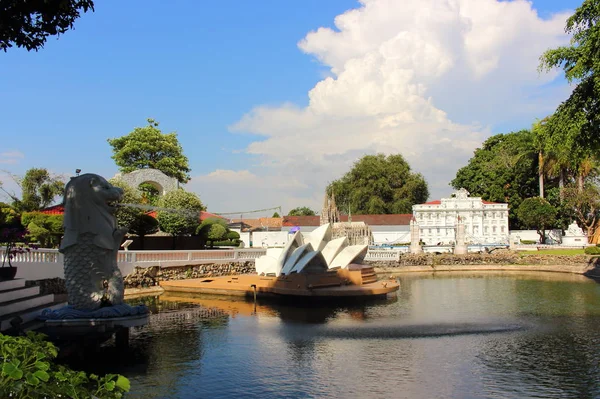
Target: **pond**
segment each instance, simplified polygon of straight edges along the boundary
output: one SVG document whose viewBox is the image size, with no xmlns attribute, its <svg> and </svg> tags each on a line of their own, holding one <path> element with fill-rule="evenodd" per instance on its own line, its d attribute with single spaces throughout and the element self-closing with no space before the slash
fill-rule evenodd
<svg viewBox="0 0 600 399">
<path fill-rule="evenodd" d="M 156 313 L 151 316 L 149 325 L 132 331 L 130 351 L 118 354 L 110 345 L 104 348 L 98 363 L 78 365 L 89 371 L 123 373 L 132 383 L 130 398 L 552 398 L 600 398 L 600 285 L 582 276 L 546 273 L 455 273 L 407 274 L 398 277 L 401 287 L 397 295 L 382 301 L 342 306 L 301 307 L 260 302 L 256 304 L 224 297 L 183 297 L 165 296 L 144 299 Z"/>
</svg>

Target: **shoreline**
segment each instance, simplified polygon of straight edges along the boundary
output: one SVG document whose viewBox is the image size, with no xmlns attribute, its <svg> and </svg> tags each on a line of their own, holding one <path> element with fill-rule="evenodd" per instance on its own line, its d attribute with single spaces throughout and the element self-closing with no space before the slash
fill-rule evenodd
<svg viewBox="0 0 600 399">
<path fill-rule="evenodd" d="M 596 278 L 600 279 L 600 269 L 588 264 L 563 265 L 517 264 L 483 264 L 479 265 L 438 265 L 416 266 L 387 266 L 373 265 L 378 275 L 396 275 L 408 273 L 463 272 L 531 272 L 554 273 L 571 274 L 582 275 L 591 278 Z M 154 286 L 145 288 L 125 288 L 125 295 L 126 299 L 133 299 L 139 297 L 153 295 L 160 295 L 166 291 L 159 286 Z"/>
<path fill-rule="evenodd" d="M 591 277 L 600 277 L 600 270 L 591 265 L 548 265 L 532 264 L 528 265 L 520 264 L 482 264 L 480 265 L 440 265 L 418 266 L 379 266 L 375 265 L 375 271 L 379 274 L 399 274 L 411 272 L 426 272 L 479 271 L 504 271 L 545 272 L 573 274 L 585 275 Z"/>
</svg>

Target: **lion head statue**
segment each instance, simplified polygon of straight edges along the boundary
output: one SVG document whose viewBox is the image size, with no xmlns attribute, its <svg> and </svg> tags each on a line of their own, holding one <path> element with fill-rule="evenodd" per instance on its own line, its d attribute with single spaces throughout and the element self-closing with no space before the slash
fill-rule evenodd
<svg viewBox="0 0 600 399">
<path fill-rule="evenodd" d="M 65 186 L 64 203 L 64 221 L 65 233 L 60 247 L 61 251 L 77 243 L 79 236 L 84 233 L 91 233 L 95 235 L 94 244 L 104 249 L 115 249 L 115 241 L 113 237 L 117 224 L 114 214 L 115 210 L 115 203 L 123 197 L 123 190 L 110 184 L 105 178 L 95 174 L 84 174 L 73 178 Z"/>
</svg>

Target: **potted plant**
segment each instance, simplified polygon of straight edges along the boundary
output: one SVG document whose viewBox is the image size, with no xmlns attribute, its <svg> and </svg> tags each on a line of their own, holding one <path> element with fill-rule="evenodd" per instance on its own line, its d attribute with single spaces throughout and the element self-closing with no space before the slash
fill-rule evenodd
<svg viewBox="0 0 600 399">
<path fill-rule="evenodd" d="M 2 253 L 2 264 L 0 268 L 0 281 L 11 280 L 15 278 L 18 268 L 12 265 L 12 260 L 16 254 L 28 252 L 32 249 L 27 245 L 17 245 L 23 242 L 26 232 L 25 228 L 10 226 L 2 226 L 0 229 L 0 243 L 3 243 L 4 249 Z"/>
</svg>

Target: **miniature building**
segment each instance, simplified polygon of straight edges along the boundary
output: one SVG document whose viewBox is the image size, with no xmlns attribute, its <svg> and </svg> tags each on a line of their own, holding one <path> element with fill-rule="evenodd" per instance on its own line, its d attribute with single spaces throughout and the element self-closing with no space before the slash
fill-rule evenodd
<svg viewBox="0 0 600 399">
<path fill-rule="evenodd" d="M 369 245 L 373 244 L 373 237 L 370 227 L 363 221 L 357 221 L 353 222 L 349 214 L 347 222 L 341 222 L 340 213 L 335 202 L 334 194 L 332 193 L 330 198 L 326 193 L 323 207 L 320 218 L 320 225 L 331 223 L 332 227 L 332 239 L 343 237 L 347 237 L 350 245 Z"/>
<path fill-rule="evenodd" d="M 468 191 L 463 188 L 456 191 L 452 197 L 413 206 L 413 214 L 420 228 L 420 237 L 427 245 L 444 244 L 454 244 L 456 240 L 456 228 L 458 217 L 462 219 L 465 229 L 465 239 L 467 243 L 482 244 L 500 243 L 504 244 L 509 242 L 508 212 L 508 204 L 484 201 L 479 197 L 469 197 Z"/>
</svg>

